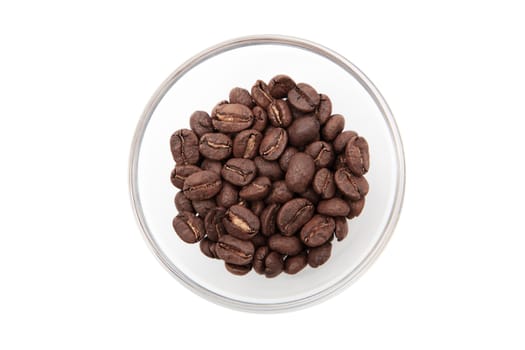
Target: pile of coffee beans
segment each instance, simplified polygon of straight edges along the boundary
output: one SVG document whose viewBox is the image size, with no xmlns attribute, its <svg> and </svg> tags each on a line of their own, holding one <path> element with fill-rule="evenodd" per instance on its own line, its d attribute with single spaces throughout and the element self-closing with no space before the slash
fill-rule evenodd
<svg viewBox="0 0 525 350">
<path fill-rule="evenodd" d="M 369 170 L 369 151 L 367 141 L 353 131 L 344 131 L 345 119 L 342 115 L 332 113 L 332 103 L 328 96 L 319 93 L 310 85 L 303 83 L 296 84 L 288 75 L 277 75 L 267 84 L 259 79 L 249 91 L 238 86 L 230 91 L 229 101 L 220 101 L 211 112 L 197 111 L 190 116 L 190 129 L 177 130 L 170 138 L 170 147 L 176 165 L 171 174 L 171 183 L 180 190 L 174 198 L 178 214 L 173 221 L 173 227 L 182 240 L 188 243 L 200 242 L 200 249 L 206 256 L 223 260 L 227 270 L 236 275 L 244 275 L 252 269 L 268 277 L 275 277 L 283 271 L 290 274 L 298 273 L 307 265 L 315 268 L 325 263 L 330 258 L 333 236 L 339 241 L 348 235 L 347 220 L 358 216 L 363 209 L 369 187 L 364 175 Z"/>
</svg>

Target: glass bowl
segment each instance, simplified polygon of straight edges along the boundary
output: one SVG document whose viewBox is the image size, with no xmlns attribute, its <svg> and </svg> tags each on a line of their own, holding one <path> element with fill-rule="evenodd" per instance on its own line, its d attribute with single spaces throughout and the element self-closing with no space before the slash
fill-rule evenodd
<svg viewBox="0 0 525 350">
<path fill-rule="evenodd" d="M 292 310 L 319 302 L 341 291 L 357 279 L 375 260 L 384 248 L 392 233 L 399 217 L 404 194 L 405 170 L 402 142 L 392 114 L 378 90 L 360 70 L 342 56 L 322 46 L 302 39 L 272 35 L 259 35 L 230 40 L 209 48 L 186 61 L 165 80 L 151 98 L 140 119 L 132 142 L 129 175 L 132 205 L 139 225 L 149 246 L 165 268 L 181 283 L 197 294 L 217 304 L 246 311 L 265 312 Z M 196 110 L 210 111 L 217 102 L 227 98 L 231 87 L 240 86 L 249 90 L 257 79 L 267 80 L 278 74 L 287 74 L 297 82 L 307 82 L 319 92 L 327 94 L 332 99 L 333 111 L 346 117 L 346 129 L 356 130 L 369 141 L 371 153 L 371 167 L 366 177 L 371 187 L 361 216 L 349 221 L 349 236 L 344 240 L 333 244 L 332 256 L 327 263 L 316 269 L 307 267 L 296 275 L 283 274 L 269 280 L 253 271 L 244 276 L 235 276 L 228 272 L 221 261 L 207 258 L 200 252 L 198 243 L 191 245 L 183 242 L 172 229 L 172 220 L 176 213 L 173 200 L 176 192 L 169 179 L 174 164 L 169 147 L 170 136 L 176 129 L 189 128 L 189 116 Z"/>
</svg>

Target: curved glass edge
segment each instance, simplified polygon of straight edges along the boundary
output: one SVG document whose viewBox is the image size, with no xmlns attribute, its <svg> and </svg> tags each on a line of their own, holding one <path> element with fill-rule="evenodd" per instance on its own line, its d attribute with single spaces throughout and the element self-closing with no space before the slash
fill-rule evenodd
<svg viewBox="0 0 525 350">
<path fill-rule="evenodd" d="M 392 235 L 399 218 L 403 203 L 405 187 L 405 160 L 402 142 L 396 122 L 388 105 L 379 91 L 363 72 L 342 56 L 323 46 L 310 41 L 294 37 L 278 35 L 252 35 L 233 39 L 220 43 L 201 52 L 189 59 L 180 66 L 160 85 L 147 104 L 140 118 L 134 134 L 131 146 L 129 162 L 129 176 L 130 198 L 134 214 L 143 236 L 152 252 L 164 267 L 186 287 L 198 295 L 219 305 L 242 311 L 262 313 L 280 312 L 296 310 L 317 304 L 341 292 L 357 280 L 373 263 L 384 249 Z M 301 299 L 287 302 L 270 304 L 245 302 L 229 298 L 213 292 L 193 281 L 169 261 L 167 257 L 159 248 L 151 233 L 144 217 L 137 184 L 137 173 L 138 161 L 142 139 L 150 119 L 159 103 L 172 86 L 187 72 L 195 66 L 221 53 L 245 46 L 265 44 L 283 45 L 299 48 L 316 53 L 332 61 L 353 76 L 368 92 L 381 112 L 389 127 L 391 135 L 394 141 L 398 167 L 398 179 L 393 209 L 381 237 L 366 257 L 353 271 L 333 285 L 317 293 Z"/>
</svg>

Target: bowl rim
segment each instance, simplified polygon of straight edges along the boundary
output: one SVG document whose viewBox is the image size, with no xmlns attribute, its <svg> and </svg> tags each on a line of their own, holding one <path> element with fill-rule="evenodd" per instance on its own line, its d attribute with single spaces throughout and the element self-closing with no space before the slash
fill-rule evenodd
<svg viewBox="0 0 525 350">
<path fill-rule="evenodd" d="M 129 186 L 131 203 L 134 214 L 143 236 L 152 252 L 169 273 L 190 290 L 207 300 L 226 307 L 238 310 L 252 312 L 280 312 L 296 310 L 317 304 L 341 292 L 353 283 L 373 264 L 384 249 L 391 237 L 399 218 L 403 203 L 405 188 L 405 160 L 402 142 L 396 122 L 388 105 L 379 91 L 363 72 L 341 55 L 319 44 L 300 38 L 281 35 L 253 35 L 235 38 L 219 43 L 204 50 L 187 60 L 168 76 L 155 92 L 145 107 L 138 122 L 132 141 L 129 159 Z M 279 45 L 302 49 L 323 56 L 339 66 L 354 77 L 365 89 L 371 97 L 383 116 L 387 124 L 394 143 L 397 162 L 397 175 L 396 192 L 391 212 L 382 234 L 370 251 L 354 270 L 335 283 L 316 293 L 299 299 L 277 303 L 258 303 L 242 301 L 227 297 L 206 288 L 197 283 L 187 276 L 175 266 L 159 247 L 146 222 L 140 198 L 137 180 L 138 162 L 142 140 L 149 122 L 157 106 L 172 86 L 185 74 L 194 67 L 207 60 L 221 53 L 252 45 Z"/>
</svg>

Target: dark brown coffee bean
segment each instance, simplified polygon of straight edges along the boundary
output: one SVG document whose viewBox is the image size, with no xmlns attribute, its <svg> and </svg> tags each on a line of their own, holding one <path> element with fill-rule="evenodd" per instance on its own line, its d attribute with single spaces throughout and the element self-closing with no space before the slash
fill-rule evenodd
<svg viewBox="0 0 525 350">
<path fill-rule="evenodd" d="M 259 232 L 260 228 L 260 222 L 259 218 L 248 209 L 242 206 L 238 205 L 234 205 L 228 209 L 224 218 L 223 219 L 223 224 L 227 232 L 231 235 L 240 239 L 247 240 L 251 239 Z"/>
<path fill-rule="evenodd" d="M 278 162 L 274 161 L 269 161 L 259 156 L 254 159 L 254 160 L 257 171 L 260 176 L 265 176 L 269 178 L 273 181 L 279 180 L 283 178 L 283 173 L 280 167 Z"/>
<path fill-rule="evenodd" d="M 265 268 L 265 260 L 267 256 L 270 253 L 270 249 L 266 246 L 262 246 L 258 248 L 257 248 L 254 254 L 253 263 L 253 267 L 256 273 L 260 274 L 264 274 Z"/>
<path fill-rule="evenodd" d="M 192 205 L 190 200 L 185 197 L 182 191 L 178 191 L 176 195 L 174 200 L 176 208 L 179 212 L 183 212 L 184 211 L 193 213 L 194 209 Z"/>
<path fill-rule="evenodd" d="M 337 114 L 330 117 L 323 127 L 321 132 L 323 137 L 325 141 L 332 141 L 341 133 L 344 128 L 345 124 L 345 118 L 341 115 Z"/>
<path fill-rule="evenodd" d="M 200 247 L 201 252 L 206 256 L 210 258 L 216 258 L 214 251 L 211 247 L 215 245 L 217 243 L 205 238 L 201 240 L 199 245 Z"/>
<path fill-rule="evenodd" d="M 350 211 L 350 207 L 346 200 L 336 197 L 334 198 L 322 200 L 318 203 L 317 208 L 317 212 L 324 215 L 333 216 L 344 216 L 348 215 Z"/>
<path fill-rule="evenodd" d="M 256 216 L 260 216 L 260 215 L 266 206 L 266 205 L 263 200 L 260 200 L 256 201 L 252 201 L 250 204 L 250 209 Z"/>
<path fill-rule="evenodd" d="M 177 165 L 173 170 L 171 174 L 171 181 L 174 186 L 180 189 L 182 189 L 184 185 L 184 182 L 188 176 L 201 170 L 198 166 L 194 165 Z"/>
<path fill-rule="evenodd" d="M 257 177 L 254 181 L 247 185 L 243 187 L 239 193 L 240 197 L 248 201 L 255 201 L 264 199 L 268 194 L 271 188 L 271 180 L 267 177 Z"/>
<path fill-rule="evenodd" d="M 236 205 L 249 209 L 249 203 L 244 199 L 240 199 L 238 203 Z"/>
<path fill-rule="evenodd" d="M 328 96 L 324 94 L 320 94 L 319 97 L 320 97 L 320 101 L 318 106 L 315 111 L 315 115 L 316 117 L 319 121 L 321 125 L 323 125 L 327 122 L 331 115 L 332 111 L 332 105 L 331 101 Z"/>
<path fill-rule="evenodd" d="M 282 100 L 275 100 L 268 106 L 267 111 L 268 121 L 275 127 L 279 127 L 286 128 L 292 123 L 293 117 L 291 112 L 286 101 Z"/>
<path fill-rule="evenodd" d="M 190 118 L 190 127 L 195 134 L 199 137 L 207 133 L 213 132 L 213 128 L 212 121 L 208 113 L 204 111 L 195 111 Z"/>
<path fill-rule="evenodd" d="M 312 187 L 316 193 L 320 195 L 324 199 L 328 199 L 334 197 L 336 190 L 336 188 L 333 173 L 329 169 L 325 168 L 319 169 L 314 177 L 312 184 Z"/>
<path fill-rule="evenodd" d="M 232 264 L 225 262 L 225 266 L 226 270 L 235 275 L 240 276 L 245 275 L 251 271 L 252 266 L 251 264 L 245 265 L 240 265 Z"/>
<path fill-rule="evenodd" d="M 304 152 L 308 154 L 314 159 L 314 161 L 316 168 L 332 167 L 331 166 L 335 160 L 335 156 L 332 145 L 324 141 L 316 141 L 307 146 Z"/>
<path fill-rule="evenodd" d="M 263 135 L 259 131 L 252 129 L 241 131 L 236 137 L 233 142 L 233 156 L 236 158 L 242 158 L 251 159 L 255 158 L 258 154 L 258 152 Z"/>
<path fill-rule="evenodd" d="M 223 182 L 223 186 L 220 192 L 217 194 L 216 201 L 219 206 L 226 208 L 228 208 L 235 204 L 239 201 L 238 192 L 237 188 L 233 185 L 227 182 Z"/>
<path fill-rule="evenodd" d="M 293 199 L 294 195 L 288 188 L 284 180 L 280 180 L 272 183 L 272 187 L 266 199 L 266 203 L 277 203 L 282 204 L 287 202 L 292 199 Z"/>
<path fill-rule="evenodd" d="M 348 236 L 348 226 L 347 219 L 344 217 L 335 217 L 335 237 L 336 237 L 338 241 L 341 241 Z"/>
<path fill-rule="evenodd" d="M 310 219 L 302 228 L 299 236 L 302 242 L 309 247 L 316 247 L 321 245 L 328 241 L 332 236 L 334 232 L 335 228 L 335 222 L 333 218 L 326 216 L 317 214 Z"/>
<path fill-rule="evenodd" d="M 300 194 L 301 197 L 306 199 L 312 203 L 312 204 L 317 205 L 321 198 L 320 197 L 314 190 L 312 187 L 309 187 L 306 191 Z"/>
<path fill-rule="evenodd" d="M 299 151 L 294 147 L 290 146 L 285 149 L 283 153 L 279 159 L 279 164 L 282 170 L 285 172 L 287 171 L 289 162 L 292 156 L 296 154 Z"/>
<path fill-rule="evenodd" d="M 189 212 L 180 212 L 173 220 L 173 226 L 175 231 L 182 240 L 187 243 L 195 243 L 199 241 L 204 237 L 205 233 L 204 225 L 202 219 Z"/>
<path fill-rule="evenodd" d="M 290 90 L 295 87 L 295 83 L 289 76 L 280 74 L 274 77 L 269 81 L 268 86 L 269 91 L 272 97 L 278 99 L 285 98 Z"/>
<path fill-rule="evenodd" d="M 217 108 L 218 108 L 223 105 L 229 104 L 229 101 L 227 100 L 223 100 L 219 102 L 212 108 L 211 116 L 215 115 L 217 110 Z M 213 124 L 213 119 L 212 121 L 212 126 Z"/>
<path fill-rule="evenodd" d="M 328 242 L 323 245 L 309 250 L 307 259 L 309 264 L 312 268 L 316 268 L 322 265 L 328 261 L 331 255 L 332 244 Z"/>
<path fill-rule="evenodd" d="M 293 256 L 288 256 L 285 260 L 284 271 L 288 274 L 295 274 L 302 270 L 307 264 L 307 255 L 304 253 L 303 253 Z"/>
<path fill-rule="evenodd" d="M 350 212 L 347 216 L 348 219 L 351 219 L 360 215 L 364 207 L 365 203 L 365 197 L 361 197 L 359 200 L 355 201 L 351 201 L 349 202 L 350 208 Z"/>
<path fill-rule="evenodd" d="M 223 167 L 221 174 L 224 179 L 234 185 L 241 186 L 247 185 L 249 183 L 256 177 L 257 171 L 254 161 L 249 159 L 237 158 L 232 158 L 227 161 Z"/>
<path fill-rule="evenodd" d="M 304 112 L 310 112 L 314 111 L 319 104 L 320 100 L 320 96 L 315 90 L 314 88 L 307 84 L 303 83 L 299 83 L 292 89 L 288 93 L 288 100 L 291 105 L 298 110 Z"/>
<path fill-rule="evenodd" d="M 252 262 L 255 249 L 253 243 L 250 241 L 241 240 L 230 235 L 225 235 L 220 238 L 215 248 L 216 256 L 228 263 L 239 265 L 246 265 Z"/>
<path fill-rule="evenodd" d="M 282 206 L 278 213 L 276 221 L 278 227 L 282 234 L 289 236 L 293 235 L 296 232 L 306 223 L 312 218 L 315 209 L 312 203 L 303 198 L 297 198 L 289 201 Z"/>
<path fill-rule="evenodd" d="M 173 158 L 178 165 L 197 164 L 199 159 L 198 142 L 197 135 L 192 131 L 188 129 L 181 129 L 172 134 L 170 141 L 170 146 Z"/>
<path fill-rule="evenodd" d="M 210 210 L 207 214 L 204 219 L 204 225 L 205 229 L 208 239 L 216 242 L 221 237 L 227 233 L 222 223 L 222 219 L 225 217 L 226 209 L 219 207 L 215 207 Z"/>
<path fill-rule="evenodd" d="M 208 159 L 204 159 L 201 164 L 201 169 L 204 170 L 209 170 L 214 172 L 220 175 L 222 170 L 223 164 L 219 161 Z"/>
<path fill-rule="evenodd" d="M 260 154 L 264 159 L 272 161 L 278 159 L 284 151 L 287 145 L 288 141 L 288 136 L 286 130 L 279 128 L 273 128 L 266 133 L 260 144 L 259 151 Z"/>
<path fill-rule="evenodd" d="M 254 123 L 252 127 L 255 130 L 262 132 L 265 130 L 268 123 L 267 113 L 266 112 L 263 108 L 259 106 L 255 106 L 252 111 L 252 112 L 254 116 Z"/>
<path fill-rule="evenodd" d="M 273 100 L 273 98 L 270 93 L 269 89 L 266 83 L 261 80 L 257 80 L 255 84 L 252 86 L 251 90 L 251 94 L 254 101 L 261 107 L 265 109 L 268 107 Z"/>
<path fill-rule="evenodd" d="M 315 174 L 315 166 L 313 158 L 305 153 L 301 152 L 297 152 L 290 160 L 289 166 L 285 176 L 286 184 L 291 191 L 298 193 L 302 193 L 306 191 L 310 184 Z"/>
<path fill-rule="evenodd" d="M 294 146 L 299 147 L 306 145 L 319 139 L 320 135 L 320 125 L 318 120 L 314 117 L 304 117 L 299 119 L 294 120 L 288 129 L 289 139 L 290 144 Z"/>
<path fill-rule="evenodd" d="M 267 240 L 266 236 L 262 235 L 262 233 L 259 233 L 255 235 L 251 240 L 257 250 L 258 247 L 265 246 L 267 245 Z"/>
<path fill-rule="evenodd" d="M 340 153 L 344 152 L 347 144 L 353 137 L 357 136 L 357 133 L 353 131 L 344 131 L 338 135 L 333 142 L 333 147 L 335 152 L 339 154 Z"/>
<path fill-rule="evenodd" d="M 348 141 L 345 150 L 346 163 L 348 167 L 355 175 L 360 176 L 364 175 L 369 169 L 369 147 L 367 141 L 362 137 L 356 136 Z"/>
<path fill-rule="evenodd" d="M 274 203 L 268 205 L 262 212 L 260 216 L 261 228 L 261 233 L 266 236 L 270 236 L 276 233 L 276 222 L 277 214 L 280 208 L 280 204 Z"/>
<path fill-rule="evenodd" d="M 229 102 L 233 104 L 241 104 L 251 108 L 255 105 L 250 94 L 247 90 L 239 87 L 235 87 L 230 91 L 229 96 Z"/>
<path fill-rule="evenodd" d="M 275 251 L 272 251 L 266 256 L 265 261 L 265 272 L 264 270 L 265 277 L 270 278 L 276 277 L 278 275 L 283 271 L 284 267 L 283 256 Z"/>
<path fill-rule="evenodd" d="M 195 212 L 200 215 L 199 216 L 204 218 L 208 213 L 213 208 L 217 207 L 216 203 L 214 199 L 206 199 L 204 200 L 194 200 L 192 201 L 192 205 L 195 210 Z"/>
<path fill-rule="evenodd" d="M 300 240 L 295 236 L 286 236 L 279 234 L 275 234 L 270 236 L 268 240 L 268 245 L 270 249 L 284 255 L 297 255 L 303 250 L 303 246 Z"/>
<path fill-rule="evenodd" d="M 222 104 L 215 108 L 214 112 L 212 114 L 212 121 L 214 128 L 221 132 L 228 133 L 238 132 L 250 128 L 254 120 L 251 109 L 241 104 Z"/>
<path fill-rule="evenodd" d="M 334 178 L 337 188 L 346 196 L 352 201 L 356 201 L 363 197 L 368 193 L 369 187 L 367 180 L 362 176 L 358 177 L 352 174 L 350 170 L 346 168 L 342 168 L 337 170 L 334 176 Z"/>
<path fill-rule="evenodd" d="M 217 160 L 221 160 L 229 157 L 232 151 L 233 143 L 230 137 L 224 134 L 220 133 L 208 133 L 203 135 L 200 139 L 199 144 L 199 150 L 201 154 L 205 157 L 209 159 Z"/>
<path fill-rule="evenodd" d="M 345 154 L 340 154 L 336 157 L 334 166 L 335 170 L 340 170 L 338 169 L 346 168 L 347 167 L 346 163 L 346 159 L 344 155 Z"/>
<path fill-rule="evenodd" d="M 222 186 L 222 182 L 219 175 L 214 172 L 210 171 L 199 171 L 187 177 L 184 183 L 183 192 L 186 197 L 191 200 L 201 200 L 208 199 L 213 197 L 220 191 Z"/>
</svg>

